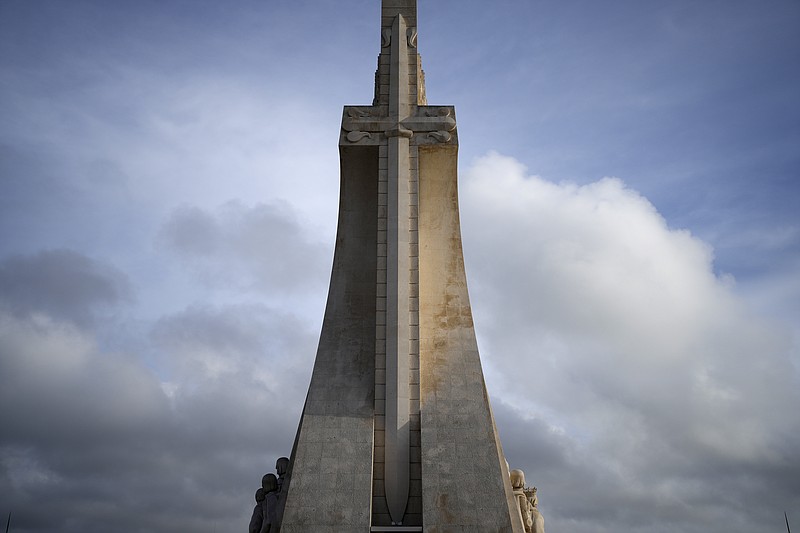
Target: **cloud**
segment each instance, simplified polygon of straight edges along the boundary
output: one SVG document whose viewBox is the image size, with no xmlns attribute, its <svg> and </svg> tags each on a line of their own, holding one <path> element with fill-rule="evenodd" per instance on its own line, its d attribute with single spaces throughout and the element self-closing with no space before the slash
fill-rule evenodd
<svg viewBox="0 0 800 533">
<path fill-rule="evenodd" d="M 161 458 L 168 453 L 168 448 L 160 449 L 158 434 L 169 434 L 169 413 L 167 400 L 154 376 L 132 357 L 102 352 L 94 337 L 68 322 L 55 320 L 40 314 L 22 319 L 0 311 L 0 423 L 3 429 L 0 439 L 0 490 L 18 528 L 23 531 L 78 531 L 89 516 L 101 522 L 108 520 L 107 513 L 114 510 L 117 498 L 124 497 L 132 509 L 119 513 L 122 518 L 141 502 L 142 496 L 131 494 L 131 490 L 140 489 L 147 475 L 155 475 Z M 47 501 L 50 513 L 36 511 Z"/>
<path fill-rule="evenodd" d="M 658 524 L 690 533 L 715 530 L 723 521 L 731 531 L 756 529 L 797 500 L 800 457 L 795 435 L 799 429 L 797 373 L 791 363 L 791 337 L 781 326 L 753 312 L 731 279 L 714 275 L 713 249 L 686 231 L 671 229 L 647 199 L 613 178 L 586 185 L 554 184 L 531 175 L 514 159 L 492 154 L 477 161 L 463 176 L 462 196 L 466 259 L 484 365 L 507 458 L 540 488 L 541 508 L 550 525 L 586 532 L 629 530 L 660 531 Z M 151 332 L 132 347 L 112 351 L 93 333 L 99 313 L 130 298 L 126 274 L 75 252 L 59 251 L 7 258 L 0 266 L 4 303 L 0 318 L 0 489 L 8 495 L 22 531 L 106 531 L 123 521 L 161 532 L 202 528 L 213 522 L 244 525 L 249 516 L 253 489 L 277 456 L 288 453 L 299 417 L 317 339 L 317 327 L 288 303 L 307 292 L 325 291 L 302 286 L 309 279 L 326 279 L 324 248 L 308 236 L 291 208 L 279 204 L 245 205 L 233 202 L 216 209 L 178 208 L 161 228 L 160 245 L 213 288 L 227 287 L 236 303 L 196 303 L 138 326 Z M 55 491 L 63 495 L 47 517 L 35 511 Z"/>
<path fill-rule="evenodd" d="M 69 322 L 38 314 L 22 318 L 0 311 L 0 481 L 0 487 L 19 531 L 109 531 L 130 523 L 149 530 L 180 532 L 189 528 L 202 529 L 215 522 L 244 525 L 249 518 L 252 495 L 263 473 L 272 469 L 276 457 L 289 453 L 305 390 L 287 383 L 307 382 L 316 336 L 297 318 L 262 306 L 221 307 L 194 307 L 163 318 L 154 325 L 148 350 L 156 352 L 159 369 L 144 366 L 142 354 L 113 353 L 103 349 L 93 334 Z M 54 512 L 40 513 L 42 502 L 52 501 L 54 493 L 60 495 L 47 508 Z"/>
<path fill-rule="evenodd" d="M 223 308 L 196 305 L 174 315 L 164 317 L 155 324 L 152 335 L 153 341 L 165 354 L 165 370 L 188 383 L 209 385 L 218 382 L 226 383 L 241 380 L 275 394 L 283 394 L 279 382 L 295 372 L 309 365 L 313 357 L 316 338 L 303 321 L 293 315 L 277 311 L 263 305 L 242 304 Z"/>
<path fill-rule="evenodd" d="M 289 454 L 304 395 L 304 388 L 285 384 L 308 383 L 317 332 L 299 317 L 261 305 L 212 306 L 196 305 L 136 328 L 153 331 L 127 347 L 125 342 L 108 342 L 112 324 L 98 319 L 104 311 L 131 298 L 126 273 L 73 251 L 58 250 L 8 258 L 0 264 L 0 433 L 0 491 L 19 531 L 97 532 L 118 529 L 122 523 L 164 532 L 203 528 L 219 519 L 234 524 L 248 521 L 253 491 L 278 456 Z M 45 501 L 50 512 L 39 512 Z"/>
<path fill-rule="evenodd" d="M 156 380 L 133 359 L 115 354 L 103 354 L 92 337 L 68 322 L 59 322 L 42 315 L 21 319 L 2 313 L 1 329 L 3 380 L 2 384 L 4 431 L 6 435 L 25 435 L 37 438 L 51 438 L 55 441 L 85 444 L 102 439 L 104 431 L 124 432 L 132 437 L 152 422 L 151 416 L 160 410 L 164 399 Z"/>
<path fill-rule="evenodd" d="M 312 292 L 324 292 L 324 282 L 330 267 L 329 248 L 311 238 L 301 224 L 295 211 L 291 206 L 282 203 L 260 204 L 250 207 L 238 202 L 230 202 L 213 211 L 187 206 L 176 209 L 161 229 L 159 241 L 188 267 L 209 285 L 217 285 L 245 291 L 256 289 L 265 293 L 287 295 Z"/>
<path fill-rule="evenodd" d="M 565 516 L 595 515 L 585 505 L 605 500 L 621 508 L 633 504 L 643 512 L 613 517 L 619 530 L 650 522 L 647 514 L 693 509 L 682 531 L 710 529 L 713 517 L 726 515 L 752 521 L 714 486 L 724 477 L 744 493 L 751 486 L 767 485 L 773 471 L 789 467 L 797 476 L 800 450 L 791 435 L 800 430 L 800 418 L 791 406 L 800 404 L 797 370 L 791 362 L 792 345 L 788 330 L 753 313 L 728 278 L 714 276 L 712 249 L 685 230 L 672 230 L 649 202 L 618 179 L 608 178 L 587 185 L 555 184 L 531 175 L 513 158 L 492 154 L 477 160 L 464 177 L 462 195 L 466 256 L 483 356 L 490 378 L 490 391 L 516 410 L 502 411 L 502 424 L 549 432 L 571 451 L 566 467 L 559 478 L 544 476 L 554 494 Z M 787 499 L 786 487 L 769 489 L 757 499 L 768 508 Z M 548 469 L 523 453 L 520 458 L 546 474 Z M 562 479 L 573 475 L 584 481 L 576 486 Z M 605 531 L 582 523 L 581 531 Z M 729 474 L 747 471 L 750 481 Z"/>
<path fill-rule="evenodd" d="M 0 306 L 20 317 L 40 313 L 82 325 L 89 324 L 102 309 L 109 309 L 132 298 L 127 276 L 113 266 L 90 258 L 74 250 L 60 249 L 42 251 L 32 255 L 16 255 L 8 257 L 0 263 Z"/>
</svg>

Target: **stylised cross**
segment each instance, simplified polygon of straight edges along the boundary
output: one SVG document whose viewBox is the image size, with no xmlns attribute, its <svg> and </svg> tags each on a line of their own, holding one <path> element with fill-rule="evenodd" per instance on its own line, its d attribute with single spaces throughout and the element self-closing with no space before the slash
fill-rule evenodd
<svg viewBox="0 0 800 533">
<path fill-rule="evenodd" d="M 380 109 L 372 106 L 346 106 L 341 128 L 345 131 L 345 138 L 351 143 L 380 144 L 381 134 L 387 138 L 402 136 L 410 138 L 416 137 L 415 144 L 419 145 L 449 142 L 452 137 L 451 133 L 456 127 L 452 106 L 418 106 L 412 111 L 412 115 L 401 118 L 399 114 L 392 116 L 380 116 Z"/>
</svg>

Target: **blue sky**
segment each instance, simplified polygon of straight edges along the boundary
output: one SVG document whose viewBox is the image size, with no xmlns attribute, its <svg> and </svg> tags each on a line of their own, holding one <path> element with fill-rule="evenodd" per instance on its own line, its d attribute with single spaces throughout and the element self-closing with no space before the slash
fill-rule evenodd
<svg viewBox="0 0 800 533">
<path fill-rule="evenodd" d="M 800 4 L 794 1 L 467 1 L 419 1 L 419 41 L 430 104 L 456 105 L 460 144 L 460 195 L 466 265 L 485 372 L 506 455 L 537 487 L 549 531 L 782 531 L 783 512 L 800 510 L 800 397 L 800 220 L 797 213 L 800 161 Z M 116 2 L 3 0 L 0 4 L 0 423 L 0 514 L 12 511 L 12 531 L 106 531 L 116 529 L 149 531 L 212 531 L 244 529 L 261 474 L 290 449 L 311 369 L 327 291 L 338 207 L 338 136 L 343 104 L 370 104 L 379 38 L 379 1 Z"/>
</svg>

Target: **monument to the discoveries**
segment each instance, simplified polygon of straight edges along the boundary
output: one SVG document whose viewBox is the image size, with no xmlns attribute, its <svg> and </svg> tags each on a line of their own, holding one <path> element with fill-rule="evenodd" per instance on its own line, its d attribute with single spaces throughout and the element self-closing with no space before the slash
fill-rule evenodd
<svg viewBox="0 0 800 533">
<path fill-rule="evenodd" d="M 453 106 L 428 106 L 417 46 L 417 0 L 382 0 L 381 45 L 372 106 L 345 106 L 340 137 L 341 180 L 338 231 L 328 300 L 312 378 L 283 488 L 282 533 L 395 531 L 456 532 L 525 532 L 487 396 L 474 332 L 463 261 L 457 195 L 457 132 Z"/>
</svg>

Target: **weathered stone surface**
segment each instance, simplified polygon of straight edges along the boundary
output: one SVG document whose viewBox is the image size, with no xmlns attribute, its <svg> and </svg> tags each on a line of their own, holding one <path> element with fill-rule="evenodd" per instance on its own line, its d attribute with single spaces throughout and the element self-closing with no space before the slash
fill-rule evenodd
<svg viewBox="0 0 800 533">
<path fill-rule="evenodd" d="M 421 527 L 427 532 L 524 532 L 486 392 L 473 326 L 462 256 L 457 193 L 457 133 L 454 107 L 426 105 L 423 75 L 417 50 L 416 0 L 382 0 L 381 45 L 373 106 L 345 106 L 340 135 L 341 179 L 339 222 L 331 283 L 317 357 L 288 472 L 282 484 L 286 497 L 282 533 L 315 531 L 366 532 L 370 526 L 389 528 L 394 524 Z"/>
<path fill-rule="evenodd" d="M 475 338 L 462 254 L 457 191 L 457 149 L 452 146 L 432 146 L 419 149 L 420 322 L 421 400 L 423 519 L 427 531 L 437 532 L 448 526 L 484 528 L 483 531 L 522 531 L 522 524 L 515 520 L 517 513 L 485 386 Z M 442 528 L 429 530 L 428 525 Z"/>
<path fill-rule="evenodd" d="M 365 531 L 370 525 L 374 411 L 376 264 L 375 246 L 377 231 L 377 147 L 342 147 L 339 225 L 329 295 L 313 374 L 287 476 L 283 485 L 288 487 L 281 531 L 287 533 L 312 531 L 327 526 L 336 526 L 338 531 Z"/>
</svg>

